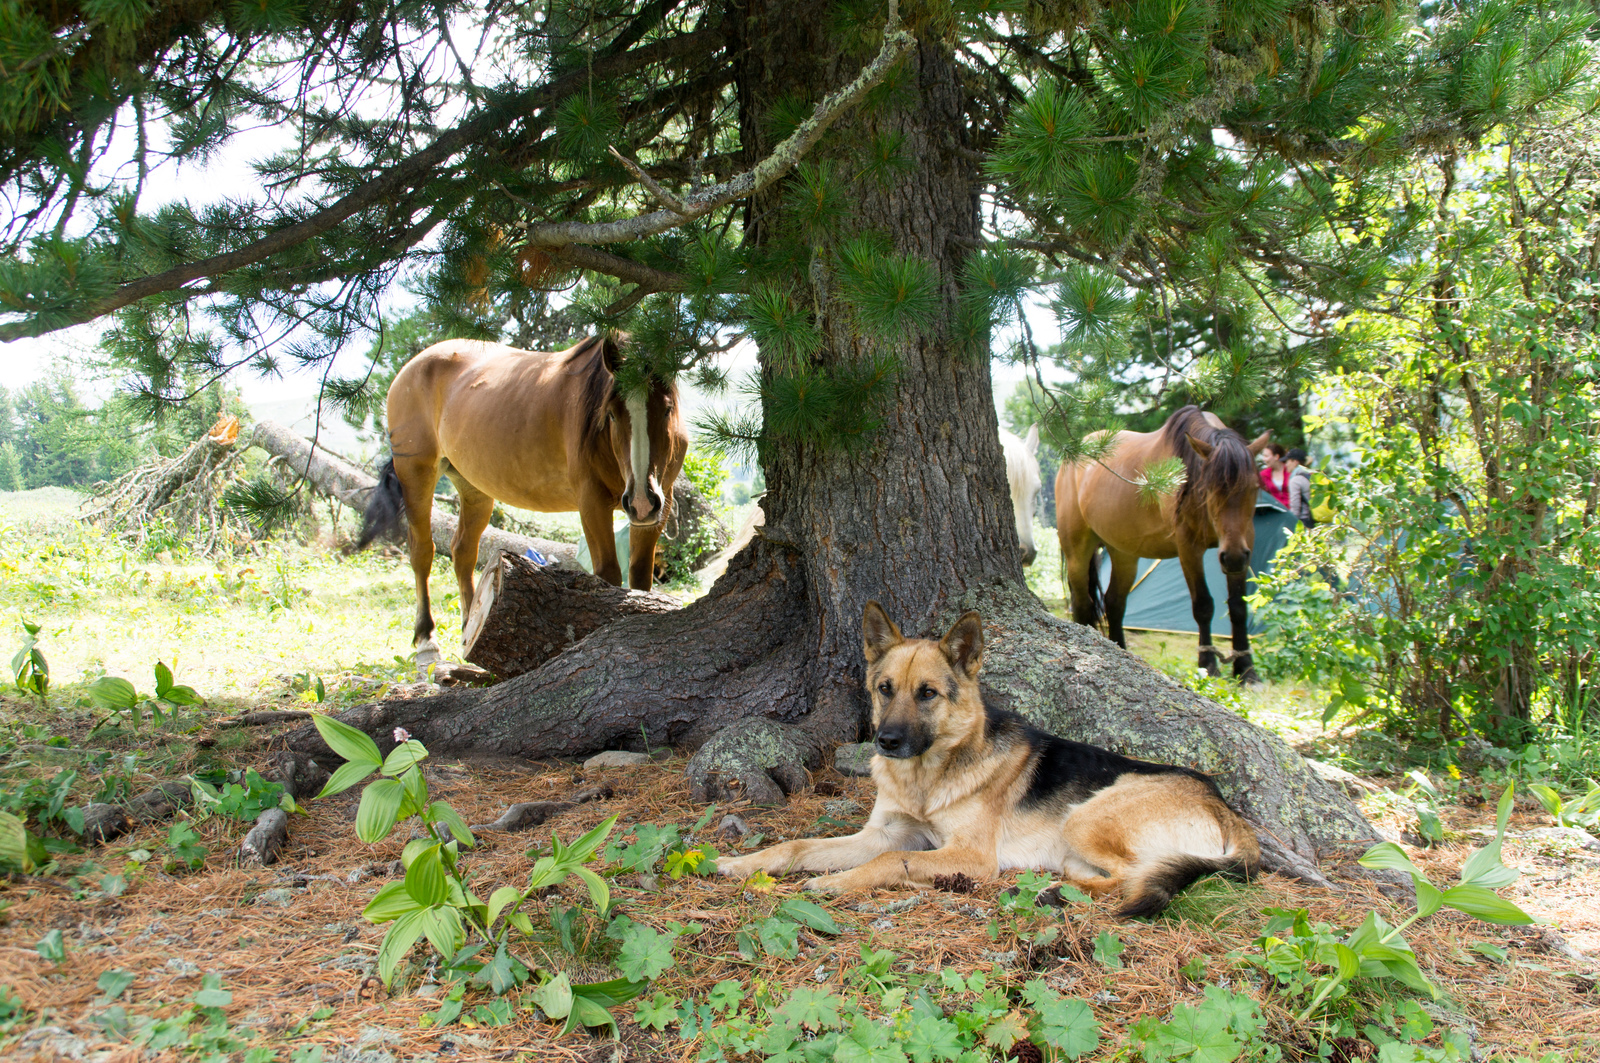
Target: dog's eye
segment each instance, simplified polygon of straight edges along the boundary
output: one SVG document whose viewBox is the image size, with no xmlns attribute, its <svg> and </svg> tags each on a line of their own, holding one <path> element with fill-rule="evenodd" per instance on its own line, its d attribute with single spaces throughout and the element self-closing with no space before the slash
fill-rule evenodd
<svg viewBox="0 0 1600 1063">
<path fill-rule="evenodd" d="M 878 689 L 879 693 L 886 697 L 892 697 L 893 693 L 893 688 L 891 682 L 885 681 L 879 684 Z"/>
<path fill-rule="evenodd" d="M 918 690 L 918 700 L 925 701 L 931 700 L 936 697 L 938 692 L 930 686 L 925 686 Z"/>
</svg>

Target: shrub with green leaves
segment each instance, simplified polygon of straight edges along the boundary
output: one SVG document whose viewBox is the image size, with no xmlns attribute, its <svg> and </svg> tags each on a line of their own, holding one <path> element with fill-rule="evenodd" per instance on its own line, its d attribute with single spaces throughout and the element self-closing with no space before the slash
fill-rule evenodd
<svg viewBox="0 0 1600 1063">
<path fill-rule="evenodd" d="M 537 858 L 526 886 L 500 886 L 484 901 L 472 891 L 460 851 L 475 844 L 472 832 L 447 802 L 431 801 L 421 767 L 428 750 L 398 727 L 395 748 L 384 758 L 369 735 L 328 716 L 317 716 L 314 722 L 326 743 L 346 761 L 329 780 L 318 798 L 348 790 L 376 772 L 382 777 L 364 788 L 357 811 L 356 834 L 369 845 L 386 838 L 399 823 L 415 818 L 426 828 L 426 837 L 410 839 L 402 853 L 404 879 L 383 886 L 362 913 L 372 922 L 391 924 L 378 951 L 378 971 L 385 985 L 392 984 L 401 961 L 424 938 L 441 959 L 443 973 L 501 996 L 532 982 L 531 997 L 552 1019 L 564 1020 L 564 1032 L 581 1026 L 617 1028 L 609 1009 L 640 994 L 646 982 L 623 978 L 596 983 L 573 985 L 564 973 L 552 974 L 520 960 L 513 950 L 536 934 L 532 920 L 523 907 L 529 898 L 574 876 L 583 882 L 596 909 L 604 915 L 610 908 L 609 885 L 589 864 L 615 825 L 609 818 L 569 845 L 552 836 L 552 851 Z M 430 1018 L 435 1025 L 455 1021 L 464 1005 L 459 994 Z"/>
</svg>

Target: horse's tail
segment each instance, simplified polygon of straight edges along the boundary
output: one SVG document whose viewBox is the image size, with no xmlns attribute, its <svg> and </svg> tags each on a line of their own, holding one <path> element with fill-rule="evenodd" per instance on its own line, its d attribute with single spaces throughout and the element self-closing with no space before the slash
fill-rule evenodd
<svg viewBox="0 0 1600 1063">
<path fill-rule="evenodd" d="M 364 512 L 362 530 L 351 551 L 359 551 L 379 537 L 400 541 L 406 527 L 406 508 L 401 484 L 392 457 L 380 468 L 378 480 Z"/>
<path fill-rule="evenodd" d="M 1104 553 L 1104 547 L 1096 547 L 1090 556 L 1088 568 L 1088 609 L 1089 613 L 1088 626 L 1098 628 L 1105 615 L 1105 611 L 1100 577 L 1101 559 Z"/>
</svg>

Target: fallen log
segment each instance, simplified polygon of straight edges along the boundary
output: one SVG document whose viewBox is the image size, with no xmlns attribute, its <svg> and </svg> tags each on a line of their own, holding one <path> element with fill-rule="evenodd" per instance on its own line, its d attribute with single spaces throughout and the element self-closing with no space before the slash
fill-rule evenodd
<svg viewBox="0 0 1600 1063">
<path fill-rule="evenodd" d="M 294 473 L 304 476 L 318 488 L 356 512 L 364 512 L 372 490 L 377 482 L 374 477 L 326 451 L 292 430 L 276 422 L 268 420 L 256 423 L 249 443 L 282 458 Z M 563 567 L 576 567 L 577 546 L 571 544 L 515 534 L 490 526 L 480 538 L 480 552 L 486 556 L 497 551 L 521 556 L 531 548 Z M 435 508 L 432 517 L 432 537 L 437 550 L 448 553 L 457 525 L 456 516 Z"/>
<path fill-rule="evenodd" d="M 181 808 L 193 803 L 192 785 L 186 780 L 179 780 L 158 785 L 132 799 L 126 808 L 108 803 L 91 803 L 85 807 L 81 837 L 90 842 L 105 843 L 132 830 L 136 822 L 155 822 L 171 817 Z"/>
<path fill-rule="evenodd" d="M 281 807 L 261 811 L 240 846 L 236 860 L 241 867 L 260 867 L 275 863 L 288 841 L 288 815 Z M 327 782 L 330 774 L 312 759 L 286 752 L 276 754 L 263 778 L 270 782 L 281 783 L 289 797 L 298 803 L 315 796 Z"/>
<path fill-rule="evenodd" d="M 505 679 L 528 673 L 596 630 L 626 616 L 663 613 L 681 609 L 680 602 L 664 593 L 624 590 L 587 573 L 544 567 L 514 553 L 493 557 L 481 578 L 463 629 L 463 658 Z"/>
</svg>

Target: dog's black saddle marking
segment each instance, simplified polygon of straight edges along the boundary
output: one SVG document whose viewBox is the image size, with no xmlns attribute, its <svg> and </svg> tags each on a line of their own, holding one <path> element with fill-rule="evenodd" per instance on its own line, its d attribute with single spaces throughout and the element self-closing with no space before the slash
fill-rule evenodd
<svg viewBox="0 0 1600 1063">
<path fill-rule="evenodd" d="M 1024 742 L 1034 752 L 1032 777 L 1022 803 L 1025 808 L 1049 802 L 1081 803 L 1125 774 L 1184 774 L 1201 781 L 1221 798 L 1214 781 L 1203 773 L 1186 767 L 1148 762 L 1124 756 L 1090 744 L 1062 739 L 1034 727 L 1018 714 L 986 706 L 986 733 L 991 740 L 1002 747 Z"/>
</svg>

